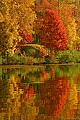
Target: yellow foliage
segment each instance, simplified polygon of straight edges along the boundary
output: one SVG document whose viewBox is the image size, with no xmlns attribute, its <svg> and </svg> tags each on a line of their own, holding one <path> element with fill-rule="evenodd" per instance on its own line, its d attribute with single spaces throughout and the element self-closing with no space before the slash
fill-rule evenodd
<svg viewBox="0 0 80 120">
<path fill-rule="evenodd" d="M 34 6 L 34 0 L 14 0 L 16 1 L 12 0 L 2 0 L 2 5 L 3 3 L 2 10 L 2 15 L 0 13 L 0 20 L 2 20 L 1 16 L 2 17 L 3 16 L 4 21 L 5 25 L 5 31 L 7 34 L 9 38 L 8 39 L 8 43 L 9 51 L 11 50 L 9 49 L 14 49 L 19 41 L 22 39 L 19 34 L 19 30 L 25 30 L 32 34 L 33 32 L 34 34 L 33 27 L 34 21 L 36 18 L 35 12 L 32 9 L 33 4 Z M 5 43 L 5 40 L 4 41 Z"/>
<path fill-rule="evenodd" d="M 66 29 L 67 37 L 69 41 L 68 43 L 69 49 L 73 49 L 73 45 L 75 48 L 76 40 L 76 26 L 75 19 L 73 15 L 71 15 L 72 13 L 71 14 L 73 6 L 68 5 L 67 3 L 63 2 L 64 3 L 60 4 L 60 9 L 59 14 L 63 22 Z"/>
<path fill-rule="evenodd" d="M 76 86 L 76 84 L 74 84 L 71 88 L 69 93 L 69 97 L 68 95 L 70 102 L 71 100 L 71 104 L 75 106 L 75 108 L 78 102 L 78 96 Z"/>
<path fill-rule="evenodd" d="M 24 87 L 26 87 L 22 84 L 17 82 L 19 82 L 19 78 L 17 76 L 15 77 L 12 73 L 10 77 L 11 78 L 9 78 L 7 86 L 8 86 L 8 95 L 9 95 L 7 99 L 7 105 L 6 107 L 7 111 L 6 116 L 5 114 L 5 113 L 0 114 L 2 116 L 0 117 L 1 119 L 2 120 L 4 116 L 5 116 L 9 119 L 8 120 L 12 119 L 11 118 L 11 117 L 16 119 L 17 120 L 20 118 L 22 120 L 34 120 L 37 115 L 39 111 L 39 110 L 40 109 L 36 108 L 35 103 L 35 101 L 34 101 L 36 97 L 36 95 L 34 94 L 28 98 L 27 99 L 26 94 L 28 93 L 24 94 Z M 27 84 L 27 90 L 29 86 Z"/>
<path fill-rule="evenodd" d="M 2 13 L 0 11 L 0 22 L 3 22 L 4 20 Z"/>
</svg>

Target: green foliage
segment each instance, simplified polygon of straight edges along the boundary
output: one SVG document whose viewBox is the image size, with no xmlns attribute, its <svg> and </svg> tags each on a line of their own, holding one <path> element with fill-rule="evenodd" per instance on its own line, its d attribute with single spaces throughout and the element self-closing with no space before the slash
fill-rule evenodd
<svg viewBox="0 0 80 120">
<path fill-rule="evenodd" d="M 27 49 L 22 49 L 26 52 L 24 54 L 20 53 L 17 53 L 17 52 L 12 56 L 8 53 L 7 52 L 2 60 L 2 56 L 0 59 L 0 61 L 3 61 L 3 64 L 17 64 L 15 65 L 20 64 L 20 65 L 23 64 L 43 64 L 41 63 L 46 64 L 52 64 L 50 63 L 55 64 L 65 64 L 66 62 L 66 64 L 70 63 L 68 64 L 76 63 L 80 63 L 80 51 L 73 50 L 73 51 L 68 50 L 62 51 L 55 51 L 55 53 L 51 58 L 49 54 L 50 54 L 50 53 L 44 57 L 44 58 L 40 56 L 40 51 L 38 50 L 36 50 L 31 47 L 28 48 L 27 46 Z"/>
<path fill-rule="evenodd" d="M 13 64 L 17 65 L 21 65 L 32 64 L 36 63 L 37 64 L 41 63 L 42 60 L 44 63 L 44 59 L 43 58 L 39 58 L 41 59 L 35 57 L 34 59 L 34 57 L 29 55 L 30 56 L 27 56 L 23 54 L 19 55 L 15 53 L 13 56 L 7 56 L 9 57 L 4 59 L 4 64 L 7 64 L 6 61 L 8 58 L 8 64 L 10 64 L 15 65 Z"/>
<path fill-rule="evenodd" d="M 34 47 L 28 46 L 21 46 L 21 52 L 26 54 L 27 56 L 31 56 L 35 58 L 38 58 L 39 56 L 40 51 L 35 49 Z"/>
<path fill-rule="evenodd" d="M 54 63 L 80 63 L 80 51 L 72 50 L 74 51 L 66 50 L 64 51 L 57 51 L 56 50 L 55 55 L 52 61 Z"/>
</svg>

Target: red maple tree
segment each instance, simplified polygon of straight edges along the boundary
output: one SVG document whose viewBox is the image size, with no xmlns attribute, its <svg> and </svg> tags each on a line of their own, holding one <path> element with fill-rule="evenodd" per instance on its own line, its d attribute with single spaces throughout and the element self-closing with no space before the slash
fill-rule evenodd
<svg viewBox="0 0 80 120">
<path fill-rule="evenodd" d="M 68 40 L 66 36 L 66 30 L 63 23 L 62 22 L 59 16 L 58 17 L 58 13 L 54 10 L 46 9 L 45 12 L 42 23 L 40 27 L 39 34 L 38 33 L 39 37 L 40 43 L 41 44 L 49 48 L 51 48 L 59 50 L 63 50 L 67 49 Z"/>
</svg>

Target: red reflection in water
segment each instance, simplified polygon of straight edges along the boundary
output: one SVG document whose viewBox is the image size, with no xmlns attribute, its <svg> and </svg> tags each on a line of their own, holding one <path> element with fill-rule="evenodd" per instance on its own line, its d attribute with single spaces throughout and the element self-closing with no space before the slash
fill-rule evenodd
<svg viewBox="0 0 80 120">
<path fill-rule="evenodd" d="M 32 87 L 28 88 L 29 89 L 25 88 L 24 91 L 24 93 L 28 99 L 29 98 L 34 94 L 34 88 Z"/>
<path fill-rule="evenodd" d="M 69 88 L 68 81 L 67 77 L 59 77 L 55 78 L 55 81 L 52 76 L 52 79 L 45 81 L 44 80 L 44 84 L 41 84 L 40 87 L 40 99 L 42 102 L 42 106 L 44 106 L 45 111 L 47 114 L 47 115 L 52 117 L 53 118 L 58 118 L 58 116 L 59 116 L 63 106 L 66 102 L 67 97 Z"/>
</svg>

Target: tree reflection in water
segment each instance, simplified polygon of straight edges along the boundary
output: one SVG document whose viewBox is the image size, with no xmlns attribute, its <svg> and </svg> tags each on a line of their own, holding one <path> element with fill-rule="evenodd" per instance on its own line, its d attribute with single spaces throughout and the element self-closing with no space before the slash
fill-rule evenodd
<svg viewBox="0 0 80 120">
<path fill-rule="evenodd" d="M 46 117 L 50 117 L 52 119 L 58 118 L 58 116 L 59 116 L 63 106 L 66 102 L 69 89 L 68 80 L 66 77 L 56 77 L 58 78 L 48 80 L 43 83 L 45 84 L 40 84 L 40 93 L 37 99 L 39 100 L 36 101 L 36 105 L 39 106 L 40 110 L 41 113 L 39 114 L 41 114 L 45 113 L 43 114 L 48 116 Z"/>
<path fill-rule="evenodd" d="M 9 90 L 9 94 L 10 94 L 9 98 L 7 99 L 9 104 L 8 105 L 7 109 L 8 109 L 9 116 L 7 117 L 11 118 L 12 115 L 14 117 L 12 118 L 19 120 L 17 119 L 26 120 L 34 120 L 35 117 L 38 113 L 34 103 L 34 100 L 36 96 L 34 92 L 34 88 L 33 87 L 29 87 L 29 85 L 27 84 L 22 84 L 20 81 L 20 79 L 16 78 L 12 75 L 10 79 L 8 80 L 10 80 L 8 84 L 9 86 L 8 85 Z"/>
<path fill-rule="evenodd" d="M 78 85 L 80 77 L 80 70 L 78 66 L 75 72 L 73 71 L 72 66 L 64 67 L 65 66 L 57 67 L 50 67 L 46 66 L 48 67 L 43 66 L 45 67 L 30 68 L 29 71 L 25 69 L 25 70 L 14 69 L 10 70 L 1 70 L 3 71 L 2 75 L 0 79 L 0 120 L 61 120 L 59 119 L 67 120 L 67 118 L 72 119 L 72 118 L 76 118 L 77 119 L 76 115 L 78 114 L 79 106 L 79 96 L 80 86 Z M 78 107 L 78 111 L 77 109 Z"/>
</svg>

